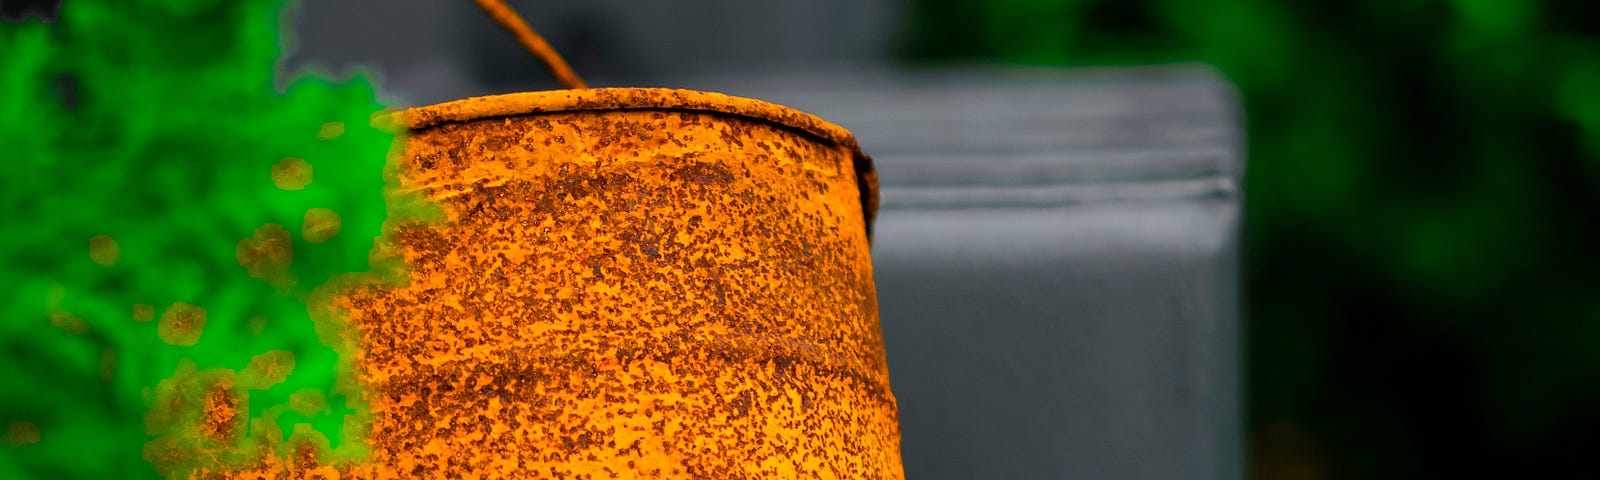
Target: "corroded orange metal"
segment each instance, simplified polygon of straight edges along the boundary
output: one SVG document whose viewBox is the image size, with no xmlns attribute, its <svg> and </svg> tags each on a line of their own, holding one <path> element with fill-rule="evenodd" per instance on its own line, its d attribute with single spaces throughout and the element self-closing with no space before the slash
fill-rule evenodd
<svg viewBox="0 0 1600 480">
<path fill-rule="evenodd" d="M 397 225 L 390 241 L 411 272 L 407 286 L 354 288 L 335 297 L 360 345 L 354 366 L 371 406 L 369 461 L 346 472 L 357 476 L 427 478 L 902 478 L 896 405 L 888 381 L 866 231 L 876 205 L 874 171 L 847 131 L 810 115 L 769 103 L 704 92 L 658 89 L 587 89 L 482 97 L 404 111 L 395 117 L 413 132 L 405 144 L 398 185 L 442 206 L 443 222 Z"/>
</svg>

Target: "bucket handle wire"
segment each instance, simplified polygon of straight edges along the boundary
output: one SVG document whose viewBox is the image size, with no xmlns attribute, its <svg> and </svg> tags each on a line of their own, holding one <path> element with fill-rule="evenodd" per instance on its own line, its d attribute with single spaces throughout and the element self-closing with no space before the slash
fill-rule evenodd
<svg viewBox="0 0 1600 480">
<path fill-rule="evenodd" d="M 491 16 L 494 21 L 509 32 L 531 53 L 542 62 L 556 79 L 568 89 L 580 89 L 587 88 L 586 84 L 544 38 L 537 33 L 511 8 L 502 0 L 474 0 L 477 5 Z"/>
</svg>

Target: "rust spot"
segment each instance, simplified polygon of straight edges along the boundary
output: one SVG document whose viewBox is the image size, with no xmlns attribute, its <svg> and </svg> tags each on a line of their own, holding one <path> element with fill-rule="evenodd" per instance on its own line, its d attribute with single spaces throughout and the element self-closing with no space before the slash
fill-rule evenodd
<svg viewBox="0 0 1600 480">
<path fill-rule="evenodd" d="M 308 243 L 321 243 L 326 241 L 339 233 L 341 226 L 341 217 L 331 209 L 323 208 L 312 208 L 307 210 L 303 220 L 302 235 Z"/>
<path fill-rule="evenodd" d="M 110 266 L 114 264 L 118 261 L 120 254 L 119 246 L 115 240 L 108 236 L 103 235 L 90 238 L 89 245 L 89 253 L 90 257 L 93 262 L 102 266 Z"/>
<path fill-rule="evenodd" d="M 41 434 L 39 429 L 35 424 L 25 421 L 14 421 L 9 424 L 5 433 L 4 442 L 7 446 L 17 447 L 36 443 L 41 440 Z"/>
<path fill-rule="evenodd" d="M 166 343 L 177 346 L 191 346 L 197 343 L 202 333 L 206 320 L 206 312 L 203 308 L 186 303 L 178 302 L 168 307 L 161 317 L 158 327 L 158 336 Z"/>
<path fill-rule="evenodd" d="M 232 442 L 236 434 L 237 426 L 241 421 L 240 414 L 240 400 L 231 381 L 224 378 L 211 386 L 205 397 L 203 408 L 203 420 L 200 426 L 200 433 L 214 441 L 226 444 Z"/>
<path fill-rule="evenodd" d="M 288 441 L 289 460 L 286 473 L 293 478 L 302 479 L 339 479 L 342 475 L 338 469 L 324 460 L 329 450 L 329 442 L 326 437 L 312 429 L 306 424 L 296 424 L 294 432 Z M 374 476 L 357 474 L 352 476 L 362 478 Z M 387 475 L 388 478 L 397 478 L 392 475 Z"/>
<path fill-rule="evenodd" d="M 289 233 L 280 224 L 266 224 L 254 231 L 254 236 L 239 241 L 236 247 L 236 257 L 241 267 L 245 267 L 251 277 L 262 279 L 279 286 L 286 286 L 294 282 L 289 268 L 292 258 L 292 244 Z"/>
<path fill-rule="evenodd" d="M 342 122 L 329 122 L 324 124 L 319 128 L 318 138 L 325 140 L 334 139 L 342 136 L 345 132 L 345 124 Z"/>
<path fill-rule="evenodd" d="M 84 333 L 89 329 L 82 318 L 69 312 L 57 310 L 49 314 L 51 325 L 73 334 L 80 334 Z"/>
<path fill-rule="evenodd" d="M 284 190 L 302 190 L 312 182 L 313 172 L 311 165 L 301 158 L 288 157 L 283 159 L 272 167 L 271 175 L 274 182 L 277 187 Z"/>
<path fill-rule="evenodd" d="M 293 353 L 285 350 L 272 350 L 253 357 L 247 367 L 240 374 L 240 383 L 242 387 L 254 390 L 263 390 L 282 382 L 292 373 L 295 367 L 295 357 Z"/>
<path fill-rule="evenodd" d="M 319 466 L 319 460 L 320 455 L 316 446 L 310 442 L 305 440 L 300 440 L 293 443 L 292 448 L 294 465 L 297 470 L 306 471 L 314 469 Z"/>
<path fill-rule="evenodd" d="M 235 372 L 225 369 L 198 370 L 193 360 L 181 359 L 172 377 L 161 381 L 149 395 L 152 403 L 145 416 L 146 433 L 155 437 L 145 444 L 143 456 L 165 478 L 252 478 L 233 474 L 262 460 L 260 448 L 273 446 L 260 436 L 244 439 L 249 407 Z"/>
<path fill-rule="evenodd" d="M 732 399 L 731 404 L 733 411 L 732 418 L 736 418 L 743 417 L 749 414 L 749 411 L 753 404 L 754 400 L 753 392 L 745 391 Z"/>
</svg>

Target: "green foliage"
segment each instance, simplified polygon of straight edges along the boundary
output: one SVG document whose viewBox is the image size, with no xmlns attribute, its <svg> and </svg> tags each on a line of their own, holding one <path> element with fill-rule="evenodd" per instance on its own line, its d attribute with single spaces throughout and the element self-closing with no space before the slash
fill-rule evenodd
<svg viewBox="0 0 1600 480">
<path fill-rule="evenodd" d="M 1216 66 L 1242 93 L 1248 127 L 1247 215 L 1251 418 L 1258 425 L 1298 423 L 1325 444 L 1338 478 L 1409 478 L 1441 476 L 1521 475 L 1573 465 L 1597 444 L 1584 433 L 1600 427 L 1593 403 L 1600 399 L 1600 275 L 1600 230 L 1593 227 L 1600 209 L 1600 8 L 1588 1 L 1396 0 L 1289 2 L 1265 0 L 921 0 L 916 2 L 910 56 L 923 60 L 986 58 L 1025 64 L 1070 65 L 1201 61 Z"/>
<path fill-rule="evenodd" d="M 336 388 L 339 354 L 319 340 L 306 305 L 313 289 L 339 274 L 368 270 L 368 254 L 385 218 L 384 164 L 395 135 L 370 127 L 369 116 L 379 109 L 371 82 L 362 76 L 341 80 L 302 75 L 277 88 L 275 66 L 281 53 L 284 7 L 280 0 L 67 0 L 57 23 L 0 23 L 0 219 L 0 430 L 30 423 L 39 433 L 37 441 L 0 444 L 0 478 L 131 478 L 157 474 L 140 452 L 166 427 L 145 422 L 164 380 L 185 381 L 179 367 L 205 372 L 244 371 L 254 357 L 274 350 L 292 353 L 295 366 L 284 382 L 244 390 L 250 418 L 272 417 L 286 429 L 302 422 L 341 445 L 345 415 L 363 408 Z M 249 275 L 235 247 L 265 224 L 281 224 L 292 240 L 291 283 L 276 285 Z M 164 343 L 159 331 L 168 307 L 181 302 L 205 309 L 205 322 L 196 346 Z M 328 207 L 342 218 L 339 233 L 323 243 L 307 243 L 300 232 L 306 211 Z M 273 167 L 286 157 L 302 158 L 313 168 L 314 180 L 302 190 L 282 190 L 273 183 Z M 291 394 L 303 391 L 323 392 L 328 407 L 305 415 L 289 408 Z M 91 239 L 100 235 L 115 241 L 115 261 L 104 266 L 90 257 Z M 265 432 L 241 429 L 246 444 Z M 135 321 L 142 304 L 154 320 Z M 332 121 L 343 123 L 343 134 L 333 133 Z"/>
</svg>

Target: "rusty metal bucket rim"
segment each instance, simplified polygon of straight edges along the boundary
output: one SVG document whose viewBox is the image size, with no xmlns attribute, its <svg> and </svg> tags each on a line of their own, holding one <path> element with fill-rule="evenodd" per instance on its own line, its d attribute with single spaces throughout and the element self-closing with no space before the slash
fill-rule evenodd
<svg viewBox="0 0 1600 480">
<path fill-rule="evenodd" d="M 851 151 L 867 231 L 870 238 L 878 206 L 878 181 L 872 159 L 862 151 L 854 136 L 846 129 L 805 112 L 765 101 L 717 93 L 683 89 L 657 88 L 591 88 L 527 92 L 475 97 L 408 109 L 392 113 L 391 121 L 412 130 L 419 130 L 443 124 L 490 118 L 561 112 L 632 110 L 694 111 L 730 115 L 764 122 L 804 132 L 820 139 L 845 147 Z"/>
</svg>

